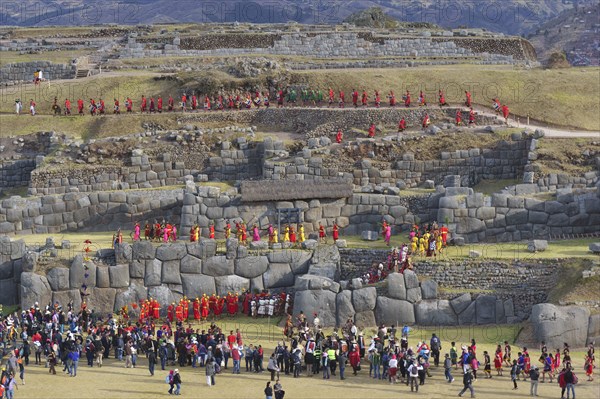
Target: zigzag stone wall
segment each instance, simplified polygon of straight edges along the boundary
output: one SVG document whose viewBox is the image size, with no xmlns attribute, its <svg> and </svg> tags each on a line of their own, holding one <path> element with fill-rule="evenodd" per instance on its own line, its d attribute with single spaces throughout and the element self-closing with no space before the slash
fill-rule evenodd
<svg viewBox="0 0 600 399">
<path fill-rule="evenodd" d="M 215 55 L 228 56 L 246 54 L 261 54 L 307 56 L 327 59 L 336 58 L 362 58 L 385 57 L 429 58 L 438 59 L 454 58 L 482 63 L 503 64 L 511 64 L 528 60 L 535 60 L 535 53 L 527 42 L 520 38 L 470 39 L 465 38 L 441 37 L 432 38 L 424 31 L 420 37 L 391 35 L 380 36 L 367 32 L 313 32 L 309 33 L 287 33 L 229 34 L 225 35 L 209 34 L 196 37 L 175 38 L 170 45 L 159 41 L 155 43 L 139 42 L 131 36 L 120 54 L 121 58 L 159 57 L 166 56 L 188 56 Z"/>
<path fill-rule="evenodd" d="M 54 233 L 84 229 L 92 230 L 99 229 L 104 230 L 122 228 L 132 228 L 136 220 L 143 224 L 143 220 L 166 219 L 173 223 L 178 224 L 180 220 L 182 193 L 174 191 L 162 191 L 134 192 L 125 193 L 121 191 L 109 192 L 77 193 L 68 193 L 61 195 L 37 197 L 24 199 L 20 197 L 13 197 L 3 200 L 0 209 L 0 234 L 33 232 L 41 234 Z"/>
<path fill-rule="evenodd" d="M 70 192 L 84 192 L 114 190 L 143 189 L 174 185 L 184 183 L 185 176 L 198 175 L 198 170 L 186 169 L 184 162 L 175 162 L 171 160 L 170 154 L 163 154 L 160 160 L 150 162 L 149 157 L 139 150 L 135 150 L 135 154 L 130 159 L 131 166 L 116 167 L 94 166 L 87 166 L 68 169 L 37 169 L 32 172 L 30 186 L 28 191 L 29 195 L 45 195 L 62 194 Z"/>
</svg>

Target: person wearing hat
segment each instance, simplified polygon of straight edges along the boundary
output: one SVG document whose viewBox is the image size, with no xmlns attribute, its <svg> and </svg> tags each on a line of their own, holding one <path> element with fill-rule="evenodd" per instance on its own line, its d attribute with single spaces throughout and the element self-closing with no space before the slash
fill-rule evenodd
<svg viewBox="0 0 600 399">
<path fill-rule="evenodd" d="M 170 391 L 174 390 L 173 389 L 173 386 L 175 386 L 175 395 L 179 395 L 181 391 L 181 375 L 179 375 L 179 369 L 175 369 L 174 371 L 173 369 L 173 378 L 171 381 L 171 387 Z"/>
<path fill-rule="evenodd" d="M 469 368 L 467 368 L 464 373 L 463 378 L 463 388 L 458 395 L 460 397 L 468 390 L 469 390 L 471 394 L 471 398 L 474 398 L 475 396 L 474 390 L 472 384 L 473 377 Z"/>
<path fill-rule="evenodd" d="M 530 371 L 529 375 L 531 383 L 530 392 L 530 396 L 538 396 L 537 391 L 540 373 L 537 365 L 533 365 Z"/>
</svg>

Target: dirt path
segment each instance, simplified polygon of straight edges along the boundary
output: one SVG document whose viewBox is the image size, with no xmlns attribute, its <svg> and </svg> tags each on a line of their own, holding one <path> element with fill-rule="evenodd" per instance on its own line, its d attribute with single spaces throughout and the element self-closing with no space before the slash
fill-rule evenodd
<svg viewBox="0 0 600 399">
<path fill-rule="evenodd" d="M 545 137 L 554 138 L 595 138 L 600 139 L 600 131 L 588 131 L 566 128 L 547 127 L 535 122 L 530 122 L 529 124 L 523 123 L 518 123 L 513 119 L 509 117 L 509 126 L 512 127 L 533 129 L 531 130 L 542 129 L 545 133 Z M 478 112 L 478 114 L 490 117 L 496 117 L 502 119 L 497 114 L 490 109 L 484 107 L 478 106 L 473 108 Z"/>
</svg>

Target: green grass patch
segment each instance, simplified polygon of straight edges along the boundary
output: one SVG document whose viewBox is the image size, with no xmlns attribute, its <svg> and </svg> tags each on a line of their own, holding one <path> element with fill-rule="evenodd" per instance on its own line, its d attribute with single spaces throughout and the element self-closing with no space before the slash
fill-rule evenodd
<svg viewBox="0 0 600 399">
<path fill-rule="evenodd" d="M 508 186 L 519 184 L 519 181 L 515 179 L 503 179 L 499 180 L 481 180 L 478 184 L 473 187 L 474 192 L 481 193 L 485 195 L 489 196 L 495 193 L 499 192 Z"/>
</svg>

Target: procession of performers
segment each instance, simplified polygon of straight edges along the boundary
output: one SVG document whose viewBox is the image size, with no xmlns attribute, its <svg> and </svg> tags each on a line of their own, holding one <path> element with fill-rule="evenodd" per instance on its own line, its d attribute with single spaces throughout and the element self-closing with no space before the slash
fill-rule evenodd
<svg viewBox="0 0 600 399">
<path fill-rule="evenodd" d="M 280 316 L 291 311 L 291 296 L 285 292 L 277 293 L 270 293 L 265 290 L 259 293 L 251 293 L 243 289 L 241 294 L 236 292 L 229 292 L 225 295 L 221 296 L 214 294 L 210 295 L 204 294 L 194 299 L 183 296 L 178 302 L 174 302 L 167 306 L 166 319 L 171 323 L 175 322 L 206 321 L 226 316 L 233 317 L 239 314 L 256 317 Z M 139 312 L 138 318 L 141 323 L 157 321 L 161 319 L 161 305 L 157 299 L 150 298 L 145 300 L 140 300 L 139 304 L 135 303 L 130 304 L 131 308 Z M 119 312 L 120 319 L 124 321 L 129 320 L 132 315 L 129 305 L 124 305 Z"/>
<path fill-rule="evenodd" d="M 159 242 L 161 241 L 165 243 L 169 242 L 173 242 L 177 241 L 177 229 L 176 225 L 168 222 L 163 219 L 160 224 L 156 219 L 153 224 L 146 221 L 144 227 L 144 239 L 147 240 Z M 136 222 L 133 233 L 133 237 L 134 241 L 141 239 L 139 229 L 139 224 Z"/>
</svg>

